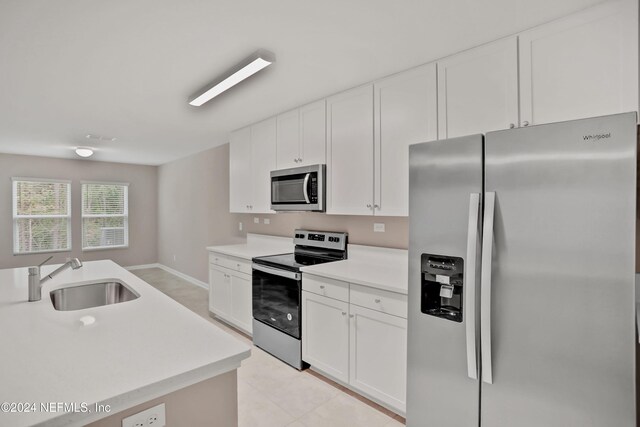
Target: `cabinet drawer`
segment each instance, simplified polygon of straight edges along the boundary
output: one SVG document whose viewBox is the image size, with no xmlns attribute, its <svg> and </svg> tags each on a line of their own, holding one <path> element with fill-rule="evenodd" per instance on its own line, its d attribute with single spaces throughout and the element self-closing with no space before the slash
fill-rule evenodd
<svg viewBox="0 0 640 427">
<path fill-rule="evenodd" d="M 348 302 L 349 294 L 349 287 L 348 283 L 326 278 L 321 278 L 317 276 L 310 276 L 303 272 L 302 283 L 302 288 L 306 291 L 343 301 Z"/>
<path fill-rule="evenodd" d="M 407 319 L 407 296 L 402 294 L 396 293 L 359 285 L 350 284 L 350 303 L 381 312 L 390 314 Z"/>
<path fill-rule="evenodd" d="M 251 261 L 235 257 L 228 256 L 215 253 L 210 253 L 209 258 L 210 265 L 212 264 L 227 268 L 231 270 L 238 271 L 247 274 L 252 274 Z"/>
</svg>

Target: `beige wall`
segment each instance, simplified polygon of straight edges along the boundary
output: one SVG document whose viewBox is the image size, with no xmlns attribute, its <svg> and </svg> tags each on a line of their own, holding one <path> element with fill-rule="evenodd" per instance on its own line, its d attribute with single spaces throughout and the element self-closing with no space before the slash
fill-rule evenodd
<svg viewBox="0 0 640 427">
<path fill-rule="evenodd" d="M 158 262 L 204 282 L 208 282 L 208 255 L 205 249 L 208 246 L 240 242 L 241 240 L 234 232 L 234 220 L 229 213 L 229 144 L 221 146 L 160 166 L 158 173 L 158 222 L 159 226 L 158 241 Z"/>
<path fill-rule="evenodd" d="M 349 243 L 362 245 L 379 246 L 404 249 L 408 248 L 408 217 L 381 217 L 330 215 L 319 213 L 307 212 L 303 213 L 253 214 L 233 214 L 236 235 L 245 236 L 247 232 L 291 237 L 296 228 L 311 230 L 349 232 Z M 373 223 L 385 223 L 385 232 L 373 232 Z M 238 231 L 238 222 L 243 222 L 243 232 Z M 264 218 L 269 219 L 270 224 L 264 224 Z M 259 218 L 259 224 L 254 223 L 255 218 Z"/>
<path fill-rule="evenodd" d="M 24 177 L 62 179 L 71 180 L 72 212 L 72 251 L 55 253 L 50 263 L 63 262 L 66 257 L 77 257 L 85 261 L 100 259 L 111 259 L 124 266 L 154 263 L 157 261 L 157 167 L 136 165 L 18 155 L 0 154 L 0 268 L 20 267 L 38 264 L 50 254 L 13 255 L 12 187 L 11 176 Z M 81 248 L 81 180 L 129 182 L 129 248 L 91 251 L 83 252 Z"/>
<path fill-rule="evenodd" d="M 204 282 L 208 282 L 208 263 L 206 246 L 236 243 L 242 241 L 248 232 L 292 237 L 295 228 L 305 228 L 314 230 L 347 231 L 351 243 L 399 248 L 408 248 L 408 218 L 388 217 L 339 216 L 317 213 L 286 213 L 262 215 L 229 213 L 229 144 L 225 145 L 160 166 L 159 171 L 159 262 Z M 373 233 L 373 222 L 385 223 L 385 233 Z M 239 222 L 243 222 L 243 230 L 239 231 Z M 254 224 L 254 218 L 259 218 L 260 224 Z M 264 218 L 270 219 L 270 224 L 264 224 Z"/>
</svg>

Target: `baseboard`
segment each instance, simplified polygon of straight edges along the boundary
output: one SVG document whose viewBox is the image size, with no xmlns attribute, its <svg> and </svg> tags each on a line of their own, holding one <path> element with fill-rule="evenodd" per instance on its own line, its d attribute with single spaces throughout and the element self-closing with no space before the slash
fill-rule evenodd
<svg viewBox="0 0 640 427">
<path fill-rule="evenodd" d="M 163 270 L 172 274 L 180 278 L 204 289 L 209 290 L 209 286 L 208 283 L 203 282 L 195 278 L 173 269 L 162 264 L 158 264 L 157 267 L 163 269 Z"/>
<path fill-rule="evenodd" d="M 185 274 L 160 263 L 155 263 L 153 264 L 137 265 L 133 266 L 125 267 L 124 268 L 130 271 L 152 268 L 159 268 L 199 287 L 209 290 L 209 286 L 208 284 L 188 275 Z"/>
<path fill-rule="evenodd" d="M 126 270 L 131 271 L 144 269 L 157 268 L 161 268 L 159 263 L 153 263 L 151 264 L 137 265 L 124 267 Z"/>
</svg>

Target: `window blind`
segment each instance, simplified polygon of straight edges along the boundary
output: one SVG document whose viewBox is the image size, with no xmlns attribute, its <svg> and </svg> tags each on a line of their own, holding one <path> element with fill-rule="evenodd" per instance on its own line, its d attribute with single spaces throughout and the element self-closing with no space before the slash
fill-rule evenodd
<svg viewBox="0 0 640 427">
<path fill-rule="evenodd" d="M 71 249 L 71 207 L 70 182 L 64 181 L 23 178 L 12 178 L 14 249 L 15 254 L 61 251 L 67 251 Z"/>
<path fill-rule="evenodd" d="M 102 249 L 128 246 L 128 183 L 82 183 L 82 232 L 83 250 Z"/>
</svg>

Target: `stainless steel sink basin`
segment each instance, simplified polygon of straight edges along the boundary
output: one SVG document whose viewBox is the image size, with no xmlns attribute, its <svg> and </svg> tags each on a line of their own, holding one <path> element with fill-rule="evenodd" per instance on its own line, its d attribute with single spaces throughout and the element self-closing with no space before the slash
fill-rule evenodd
<svg viewBox="0 0 640 427">
<path fill-rule="evenodd" d="M 62 288 L 50 292 L 51 301 L 56 310 L 65 311 L 69 311 L 120 303 L 136 299 L 140 296 L 125 284 L 116 280 L 103 281 Z"/>
</svg>

